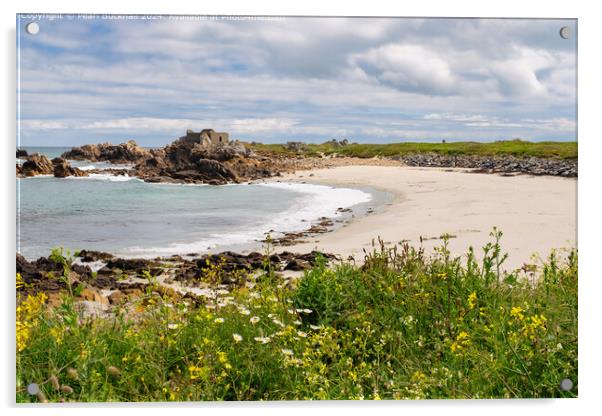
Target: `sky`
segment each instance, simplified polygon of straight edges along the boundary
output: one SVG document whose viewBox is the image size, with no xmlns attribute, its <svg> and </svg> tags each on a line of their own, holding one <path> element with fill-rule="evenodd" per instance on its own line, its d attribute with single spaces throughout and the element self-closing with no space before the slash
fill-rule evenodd
<svg viewBox="0 0 602 416">
<path fill-rule="evenodd" d="M 576 140 L 576 20 L 388 18 L 269 18 L 162 16 L 56 16 L 52 18 L 23 15 L 17 16 L 18 68 L 18 146 L 69 146 L 110 141 L 116 144 L 133 138 L 142 146 L 162 146 L 183 135 L 187 129 L 209 128 L 229 132 L 232 139 L 277 143 L 290 141 L 323 142 L 334 138 L 366 143 L 385 143 L 407 141 L 490 141 L 517 138 L 534 141 L 551 140 Z M 24 30 L 27 23 L 36 20 L 40 32 L 32 36 Z M 558 31 L 565 25 L 571 29 L 572 37 L 563 40 Z"/>
</svg>

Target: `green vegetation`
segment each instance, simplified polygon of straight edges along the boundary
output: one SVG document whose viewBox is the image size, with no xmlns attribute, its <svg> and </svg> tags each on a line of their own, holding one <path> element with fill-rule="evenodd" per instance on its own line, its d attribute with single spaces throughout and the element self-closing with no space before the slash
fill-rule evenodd
<svg viewBox="0 0 602 416">
<path fill-rule="evenodd" d="M 327 155 L 335 153 L 344 156 L 364 158 L 401 156 L 418 153 L 433 153 L 445 155 L 470 155 L 489 156 L 510 155 L 518 157 L 531 157 L 577 159 L 577 142 L 530 142 L 517 139 L 506 141 L 498 141 L 489 143 L 469 142 L 435 143 L 415 143 L 409 142 L 385 144 L 349 144 L 345 146 L 338 146 L 331 142 L 320 144 L 304 144 L 301 150 L 297 151 L 289 149 L 286 144 L 265 144 L 255 143 L 250 146 L 259 153 L 293 156 L 298 155 L 310 156 Z"/>
<path fill-rule="evenodd" d="M 501 233 L 493 230 L 493 241 L 484 247 L 484 257 L 478 263 L 471 248 L 462 259 L 451 256 L 445 240 L 432 258 L 407 245 L 389 247 L 376 245 L 362 267 L 346 262 L 329 268 L 322 260 L 293 286 L 269 271 L 257 277 L 247 276 L 249 284 L 210 301 L 213 306 L 162 296 L 150 290 L 128 307 L 117 309 L 113 318 L 84 317 L 76 312 L 72 296 L 66 295 L 61 305 L 53 308 L 44 305 L 45 295 L 30 296 L 21 302 L 17 312 L 17 401 L 112 401 L 370 399 L 548 397 L 576 397 L 577 388 L 565 393 L 558 388 L 562 378 L 577 381 L 577 253 L 553 254 L 531 279 L 523 271 L 499 272 L 505 258 L 499 243 Z M 208 269 L 206 278 L 211 282 L 223 272 L 218 264 Z M 26 386 L 35 381 L 43 391 L 37 396 L 27 395 Z"/>
</svg>

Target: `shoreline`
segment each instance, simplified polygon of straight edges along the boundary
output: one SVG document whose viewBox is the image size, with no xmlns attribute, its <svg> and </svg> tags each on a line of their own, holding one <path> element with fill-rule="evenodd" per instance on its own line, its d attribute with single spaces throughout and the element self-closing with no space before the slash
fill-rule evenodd
<svg viewBox="0 0 602 416">
<path fill-rule="evenodd" d="M 493 172 L 467 168 L 409 166 L 400 161 L 384 158 L 327 157 L 311 159 L 297 165 L 294 173 L 282 173 L 277 176 L 246 181 L 240 184 L 300 183 L 357 189 L 371 189 L 392 195 L 392 199 L 367 210 L 361 210 L 342 218 L 334 211 L 331 216 L 308 222 L 308 226 L 325 219 L 336 220 L 335 225 L 317 233 L 300 230 L 298 234 L 306 233 L 304 242 L 291 240 L 284 244 L 275 244 L 276 248 L 299 252 L 318 250 L 339 255 L 344 259 L 353 256 L 356 261 L 363 261 L 363 250 L 372 250 L 372 241 L 381 236 L 388 245 L 407 242 L 416 247 L 424 247 L 428 253 L 442 242 L 440 236 L 447 234 L 452 236 L 449 241 L 452 254 L 464 254 L 469 246 L 473 246 L 477 255 L 481 253 L 480 248 L 492 239 L 488 235 L 495 226 L 503 232 L 502 246 L 511 254 L 504 266 L 513 269 L 532 263 L 531 255 L 536 252 L 545 257 L 551 249 L 571 248 L 576 246 L 576 190 L 577 178 L 545 175 L 531 175 L 523 173 Z M 261 249 L 265 242 L 257 240 L 236 246 L 224 246 L 217 249 L 238 251 L 244 253 Z M 276 229 L 264 231 L 287 235 L 286 231 Z M 131 255 L 122 258 L 152 257 Z M 204 254 L 213 250 L 201 250 Z M 177 253 L 184 256 L 188 253 Z"/>
<path fill-rule="evenodd" d="M 302 252 L 314 249 L 340 255 L 343 259 L 353 255 L 356 261 L 363 261 L 363 249 L 371 250 L 373 241 L 380 237 L 388 244 L 407 242 L 415 247 L 422 246 L 429 253 L 442 243 L 441 235 L 450 233 L 449 247 L 453 255 L 464 255 L 469 246 L 473 247 L 478 258 L 482 253 L 481 247 L 491 240 L 489 234 L 494 226 L 505 234 L 500 242 L 509 255 L 504 268 L 511 270 L 536 263 L 531 255 L 537 254 L 542 258 L 548 257 L 550 250 L 576 247 L 576 201 L 577 179 L 549 176 L 482 174 L 464 168 L 429 168 L 425 167 L 349 165 L 301 171 L 270 180 L 307 183 L 349 187 L 360 186 L 371 187 L 394 195 L 393 200 L 378 212 L 354 218 L 342 227 L 316 237 L 317 242 L 290 245 L 286 249 Z"/>
</svg>

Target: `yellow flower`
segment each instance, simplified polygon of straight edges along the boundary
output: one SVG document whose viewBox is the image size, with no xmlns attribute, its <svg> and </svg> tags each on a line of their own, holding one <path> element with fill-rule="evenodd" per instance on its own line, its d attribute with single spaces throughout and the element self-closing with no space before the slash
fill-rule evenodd
<svg viewBox="0 0 602 416">
<path fill-rule="evenodd" d="M 521 321 L 524 320 L 524 313 L 523 315 L 524 309 L 518 306 L 514 307 L 512 307 L 510 314 L 511 316 L 516 318 Z"/>
<path fill-rule="evenodd" d="M 536 336 L 537 332 L 541 330 L 545 330 L 545 324 L 547 320 L 544 315 L 534 315 L 527 318 L 525 323 L 522 329 L 522 333 L 531 340 L 534 341 Z"/>
<path fill-rule="evenodd" d="M 189 366 L 188 371 L 189 369 L 190 377 L 189 375 L 190 380 L 195 380 L 199 378 L 203 377 L 207 374 L 207 370 L 205 367 Z"/>
<path fill-rule="evenodd" d="M 51 335 L 54 339 L 57 345 L 61 345 L 62 343 L 62 331 L 58 328 L 54 327 L 49 330 L 50 335 Z"/>
<path fill-rule="evenodd" d="M 471 342 L 469 334 L 465 331 L 461 331 L 456 338 L 456 340 L 451 344 L 450 349 L 452 353 L 459 354 L 464 350 L 471 345 Z"/>
<path fill-rule="evenodd" d="M 468 303 L 469 307 L 471 310 L 474 309 L 475 305 L 476 305 L 477 297 L 476 292 L 473 291 L 469 296 L 468 299 Z"/>
<path fill-rule="evenodd" d="M 16 336 L 17 352 L 23 351 L 26 347 L 27 343 L 30 338 L 32 329 L 36 326 L 37 319 L 40 314 L 47 297 L 44 293 L 39 293 L 34 296 L 30 295 L 16 308 Z"/>
<path fill-rule="evenodd" d="M 25 286 L 25 282 L 24 282 L 20 273 L 16 273 L 16 288 L 17 290 Z"/>
<path fill-rule="evenodd" d="M 412 381 L 415 382 L 421 382 L 425 380 L 426 379 L 426 375 L 423 372 L 419 371 L 415 371 L 412 376 Z"/>
</svg>

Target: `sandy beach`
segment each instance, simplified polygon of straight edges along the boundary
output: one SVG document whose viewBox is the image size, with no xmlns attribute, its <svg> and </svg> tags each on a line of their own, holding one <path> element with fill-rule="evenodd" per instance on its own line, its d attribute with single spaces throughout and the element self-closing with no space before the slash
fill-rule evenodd
<svg viewBox="0 0 602 416">
<path fill-rule="evenodd" d="M 302 171 L 279 178 L 280 181 L 325 184 L 340 186 L 366 186 L 392 193 L 394 200 L 375 213 L 350 221 L 346 226 L 325 234 L 318 235 L 309 242 L 287 247 L 289 251 L 304 252 L 317 249 L 347 257 L 353 255 L 359 261 L 363 256 L 362 249 L 370 250 L 372 240 L 379 236 L 387 243 L 396 243 L 405 240 L 418 247 L 422 236 L 424 248 L 429 252 L 442 243 L 438 237 L 445 233 L 453 235 L 449 245 L 451 252 L 460 256 L 472 245 L 477 255 L 481 253 L 480 247 L 490 240 L 489 234 L 494 226 L 503 231 L 502 246 L 509 256 L 504 266 L 509 270 L 537 262 L 533 256 L 545 257 L 554 249 L 576 247 L 577 180 L 573 178 L 522 175 L 508 176 L 472 173 L 459 169 L 426 168 L 382 166 L 342 166 L 333 168 Z"/>
</svg>

